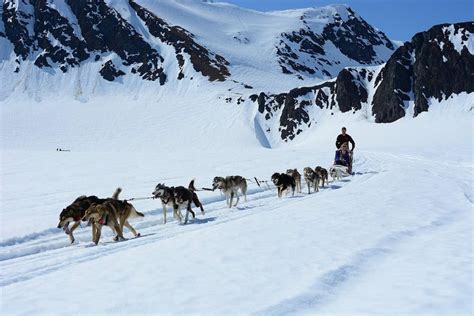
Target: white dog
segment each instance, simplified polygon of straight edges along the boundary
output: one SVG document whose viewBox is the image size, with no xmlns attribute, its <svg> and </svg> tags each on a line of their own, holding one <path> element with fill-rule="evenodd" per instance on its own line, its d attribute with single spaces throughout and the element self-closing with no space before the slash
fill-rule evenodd
<svg viewBox="0 0 474 316">
<path fill-rule="evenodd" d="M 348 167 L 340 165 L 334 165 L 330 168 L 329 172 L 334 182 L 334 180 L 338 180 L 338 181 L 343 177 L 349 176 Z"/>
</svg>

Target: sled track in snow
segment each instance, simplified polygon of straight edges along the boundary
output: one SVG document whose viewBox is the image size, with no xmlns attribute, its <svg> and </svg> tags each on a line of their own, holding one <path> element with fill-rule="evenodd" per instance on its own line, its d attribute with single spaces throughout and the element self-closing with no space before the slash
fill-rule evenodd
<svg viewBox="0 0 474 316">
<path fill-rule="evenodd" d="M 187 225 L 179 225 L 174 219 L 163 226 L 161 203 L 157 201 L 158 208 L 144 212 L 146 217 L 142 220 L 131 223 L 141 233 L 141 237 L 129 239 L 122 242 L 110 242 L 113 236 L 109 228 L 105 228 L 102 235 L 101 242 L 96 246 L 91 243 L 91 232 L 89 228 L 85 229 L 78 228 L 75 232 L 75 244 L 69 244 L 69 240 L 62 230 L 53 228 L 19 237 L 9 239 L 0 243 L 0 286 L 5 286 L 37 277 L 75 264 L 92 260 L 128 249 L 153 243 L 183 234 L 190 233 L 212 226 L 226 223 L 264 212 L 268 212 L 287 205 L 294 199 L 323 198 L 323 196 L 335 190 L 359 181 L 363 182 L 374 176 L 378 172 L 358 172 L 352 179 L 357 181 L 342 181 L 338 183 L 331 183 L 325 188 L 321 188 L 319 193 L 307 195 L 305 190 L 306 186 L 303 181 L 303 193 L 290 197 L 278 199 L 274 187 L 249 189 L 247 203 L 241 198 L 238 207 L 230 209 L 225 206 L 225 198 L 220 195 L 216 197 L 201 199 L 206 213 L 203 217 L 198 210 L 196 214 L 196 219 L 191 219 Z M 356 164 L 360 171 L 366 166 L 367 160 L 360 157 Z M 125 229 L 124 236 L 130 236 L 130 232 Z M 170 211 L 168 208 L 168 217 L 172 218 Z"/>
<path fill-rule="evenodd" d="M 450 214 L 442 217 L 427 224 L 412 229 L 396 231 L 389 234 L 379 240 L 376 244 L 369 248 L 363 249 L 357 252 L 346 262 L 323 274 L 304 292 L 295 297 L 289 298 L 265 309 L 254 313 L 254 315 L 277 315 L 300 314 L 305 314 L 305 310 L 313 309 L 325 304 L 329 300 L 331 296 L 335 296 L 340 287 L 350 280 L 365 272 L 367 265 L 371 263 L 375 260 L 379 260 L 394 253 L 394 248 L 399 243 L 422 234 L 450 224 L 458 214 Z"/>
</svg>

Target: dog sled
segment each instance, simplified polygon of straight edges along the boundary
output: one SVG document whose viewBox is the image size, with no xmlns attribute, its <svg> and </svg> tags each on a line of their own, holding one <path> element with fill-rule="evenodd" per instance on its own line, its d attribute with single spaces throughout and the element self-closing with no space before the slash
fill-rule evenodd
<svg viewBox="0 0 474 316">
<path fill-rule="evenodd" d="M 349 155 L 349 161 L 348 165 L 345 165 L 341 163 L 337 163 L 340 161 L 335 162 L 330 168 L 330 174 L 333 179 L 334 180 L 349 176 L 353 174 L 352 166 L 353 162 L 353 155 L 352 151 Z"/>
</svg>

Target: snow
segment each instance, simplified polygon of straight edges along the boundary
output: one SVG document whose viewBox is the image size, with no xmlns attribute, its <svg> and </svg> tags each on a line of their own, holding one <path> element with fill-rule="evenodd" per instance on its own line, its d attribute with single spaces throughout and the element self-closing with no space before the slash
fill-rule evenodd
<svg viewBox="0 0 474 316">
<path fill-rule="evenodd" d="M 54 9 L 61 15 L 68 20 L 69 24 L 73 29 L 74 33 L 79 39 L 83 40 L 83 36 L 76 17 L 72 12 L 69 6 L 65 1 L 66 0 L 48 0 L 48 6 L 52 7 Z"/>
<path fill-rule="evenodd" d="M 474 39 L 471 33 L 465 29 L 460 28 L 456 31 L 454 25 L 450 25 L 447 27 L 443 27 L 443 32 L 448 33 L 449 35 L 449 39 L 453 44 L 456 51 L 460 54 L 464 47 L 466 47 L 470 54 L 474 56 Z M 465 36 L 468 39 L 464 39 Z"/>
<path fill-rule="evenodd" d="M 375 124 L 346 115 L 337 115 L 309 132 L 306 137 L 276 149 L 263 148 L 256 138 L 246 110 L 202 94 L 188 90 L 185 96 L 172 101 L 163 96 L 158 103 L 143 99 L 135 101 L 105 100 L 14 103 L 2 102 L 2 134 L 0 269 L 2 296 L 2 314 L 47 313 L 80 313 L 265 314 L 416 314 L 467 315 L 472 313 L 472 153 L 472 95 L 460 95 L 431 106 L 435 109 L 416 118 L 404 118 L 392 124 Z M 66 234 L 56 228 L 59 212 L 80 194 L 110 196 L 117 186 L 123 187 L 122 198 L 149 197 L 158 181 L 173 185 L 186 185 L 195 177 L 197 187 L 210 187 L 213 176 L 235 174 L 267 180 L 273 172 L 319 165 L 329 167 L 333 157 L 334 138 L 343 124 L 356 141 L 354 176 L 328 185 L 318 193 L 307 195 L 303 184 L 303 193 L 278 199 L 272 186 L 259 187 L 249 181 L 248 200 L 229 210 L 218 192 L 197 192 L 207 211 L 185 226 L 172 220 L 163 226 L 161 204 L 153 199 L 132 202 L 146 217 L 131 222 L 144 237 L 116 243 L 107 229 L 98 246 L 92 246 L 89 227 L 76 230 L 76 244 L 70 246 Z M 58 146 L 72 152 L 56 152 Z M 467 104 L 455 109 L 452 104 L 463 104 Z"/>
<path fill-rule="evenodd" d="M 382 65 L 369 69 L 374 73 L 369 90 L 369 102 L 358 113 L 312 112 L 318 121 L 293 141 L 271 149 L 257 117 L 257 107 L 246 101 L 237 106 L 235 98 L 249 98 L 240 88 L 240 82 L 211 83 L 195 74 L 194 80 L 173 82 L 164 86 L 125 75 L 122 81 L 108 83 L 96 75 L 102 64 L 109 60 L 119 63 L 117 54 L 103 55 L 99 62 L 88 61 L 64 74 L 53 69 L 48 73 L 34 68 L 31 61 L 24 61 L 16 77 L 10 76 L 15 66 L 9 46 L 0 51 L 1 88 L 0 93 L 0 314 L 5 315 L 28 314 L 219 314 L 404 315 L 472 315 L 473 278 L 473 121 L 474 95 L 465 93 L 428 100 L 431 109 L 413 118 L 409 115 L 391 124 L 373 124 L 369 104 L 374 92 L 373 83 Z M 183 226 L 174 220 L 169 209 L 165 225 L 160 201 L 150 199 L 131 201 L 146 217 L 130 221 L 143 237 L 115 243 L 107 227 L 97 247 L 92 244 L 90 227 L 80 227 L 75 231 L 76 243 L 71 245 L 67 236 L 57 225 L 59 212 L 81 194 L 109 197 L 119 185 L 123 190 L 120 198 L 149 197 L 158 182 L 171 186 L 186 185 L 194 178 L 198 189 L 210 187 L 214 176 L 240 175 L 267 181 L 274 172 L 320 165 L 327 168 L 332 164 L 335 138 L 344 125 L 356 142 L 354 175 L 339 181 L 332 181 L 318 193 L 308 194 L 303 180 L 303 192 L 278 199 L 273 185 L 263 183 L 261 188 L 249 179 L 248 202 L 241 199 L 238 206 L 229 210 L 220 192 L 198 191 L 206 212 Z M 232 61 L 231 75 L 269 90 L 282 91 L 299 80 L 274 72 L 269 65 L 270 51 L 253 49 L 265 36 L 295 28 L 294 12 L 256 12 L 225 4 L 194 1 L 141 1 L 170 23 L 184 21 L 200 41 Z M 149 35 L 129 11 L 127 2 L 108 0 L 146 39 Z M 233 41 L 231 46 L 224 37 L 243 33 L 250 43 Z M 169 46 L 151 42 L 166 57 L 173 54 Z M 218 15 L 235 17 L 229 21 L 215 21 Z M 282 28 L 264 28 L 265 23 Z"/>
<path fill-rule="evenodd" d="M 248 92 L 241 86 L 245 84 L 250 85 L 257 91 L 285 91 L 302 84 L 301 80 L 294 76 L 285 75 L 285 80 L 281 80 L 282 76 L 281 68 L 277 61 L 276 48 L 282 37 L 282 33 L 291 33 L 307 27 L 301 19 L 302 14 L 314 33 L 323 30 L 325 24 L 333 21 L 331 14 L 339 13 L 343 18 L 347 13 L 347 6 L 331 6 L 287 11 L 261 12 L 240 8 L 229 4 L 174 0 L 164 1 L 136 0 L 138 4 L 146 8 L 170 25 L 178 25 L 193 33 L 195 41 L 213 53 L 223 56 L 228 60 L 231 79 L 237 81 L 240 86 L 234 89 L 240 93 Z M 8 83 L 0 86 L 0 99 L 21 97 L 25 89 L 39 100 L 49 98 L 48 91 L 59 91 L 63 94 L 73 95 L 80 90 L 80 100 L 93 98 L 98 95 L 104 95 L 105 91 L 97 91 L 94 87 L 108 84 L 95 69 L 100 69 L 102 61 L 95 62 L 93 53 L 91 58 L 81 63 L 81 68 L 88 71 L 71 70 L 65 75 L 61 74 L 49 75 L 50 69 L 35 67 L 32 60 L 23 61 L 17 74 L 13 72 L 18 66 L 12 61 L 2 63 L 8 78 L 1 76 L 0 81 Z M 127 1 L 119 0 L 107 0 L 106 4 L 117 11 L 153 48 L 158 50 L 165 59 L 163 66 L 170 80 L 176 80 L 176 59 L 172 48 L 159 42 L 155 37 L 151 36 L 141 20 L 137 18 Z M 341 62 L 332 66 L 326 65 L 327 71 L 334 75 L 346 66 L 354 66 L 354 61 L 343 55 L 331 42 L 324 47 L 327 54 L 326 59 Z M 48 5 L 54 8 L 69 21 L 76 34 L 80 39 L 82 35 L 77 22 L 68 5 L 62 0 L 48 0 Z M 137 93 L 138 86 L 155 86 L 149 83 L 128 78 L 123 80 L 123 89 L 129 93 Z M 320 71 L 313 75 L 302 73 L 305 85 L 314 85 L 328 78 Z M 384 46 L 374 48 L 380 60 L 384 60 L 392 52 Z M 308 54 L 300 52 L 298 59 L 310 66 L 317 61 L 310 60 Z M 195 72 L 187 60 L 185 72 L 186 78 L 196 78 Z M 63 80 L 63 78 L 78 78 L 93 85 L 88 87 L 79 86 L 77 80 Z M 10 53 L 10 45 L 1 45 L 0 56 Z M 130 69 L 122 69 L 127 73 L 127 77 L 135 77 L 130 74 Z M 235 37 L 243 39 L 238 41 Z"/>
</svg>

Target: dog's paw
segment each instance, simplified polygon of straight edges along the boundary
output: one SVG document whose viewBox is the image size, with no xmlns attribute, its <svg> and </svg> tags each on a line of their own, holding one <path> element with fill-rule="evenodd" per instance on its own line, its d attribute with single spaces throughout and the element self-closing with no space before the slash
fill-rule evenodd
<svg viewBox="0 0 474 316">
<path fill-rule="evenodd" d="M 115 236 L 113 240 L 116 241 L 122 241 L 127 240 L 123 237 L 119 236 Z"/>
</svg>

